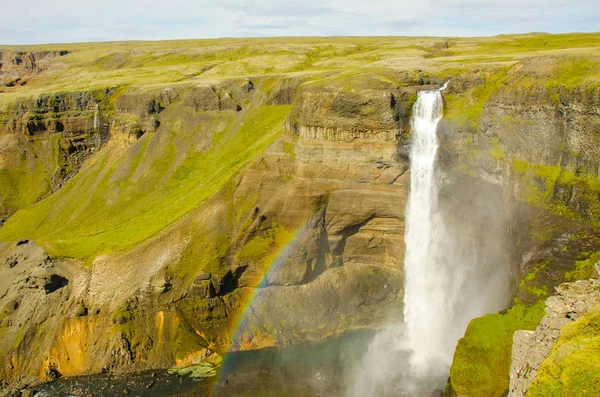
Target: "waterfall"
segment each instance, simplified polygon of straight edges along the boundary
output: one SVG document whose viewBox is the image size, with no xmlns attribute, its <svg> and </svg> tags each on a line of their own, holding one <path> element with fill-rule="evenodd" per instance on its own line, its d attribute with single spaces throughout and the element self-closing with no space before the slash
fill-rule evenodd
<svg viewBox="0 0 600 397">
<path fill-rule="evenodd" d="M 404 316 L 406 344 L 412 352 L 410 359 L 411 371 L 418 377 L 428 377 L 450 365 L 456 339 L 451 326 L 451 319 L 447 319 L 448 290 L 452 287 L 448 284 L 446 272 L 436 260 L 443 255 L 440 236 L 445 232 L 442 220 L 437 216 L 438 200 L 438 184 L 436 180 L 437 136 L 437 126 L 442 115 L 443 103 L 440 91 L 420 91 L 413 109 L 412 129 L 414 136 L 411 153 L 411 182 L 409 199 L 406 214 L 406 232 Z"/>
<path fill-rule="evenodd" d="M 99 110 L 99 106 L 100 105 L 96 104 L 95 109 L 93 125 L 94 132 L 97 132 L 98 130 L 98 122 Z"/>
<path fill-rule="evenodd" d="M 97 103 L 95 107 L 94 119 L 93 123 L 94 135 L 95 135 L 94 140 L 94 144 L 95 148 L 99 148 L 101 146 L 102 140 L 102 135 L 100 130 L 99 132 L 99 124 L 100 120 L 99 116 L 99 104 Z"/>
<path fill-rule="evenodd" d="M 446 85 L 439 90 L 421 91 L 413 108 L 412 124 L 411 173 L 410 191 L 405 220 L 405 240 L 403 322 L 390 318 L 390 325 L 375 335 L 360 363 L 355 365 L 347 381 L 347 397 L 428 396 L 436 389 L 444 389 L 457 341 L 462 337 L 470 319 L 505 308 L 509 286 L 509 275 L 504 257 L 504 207 L 501 193 L 475 178 L 457 174 L 445 178 L 438 168 L 437 156 L 438 148 L 437 128 L 443 112 L 443 100 L 441 92 Z"/>
</svg>

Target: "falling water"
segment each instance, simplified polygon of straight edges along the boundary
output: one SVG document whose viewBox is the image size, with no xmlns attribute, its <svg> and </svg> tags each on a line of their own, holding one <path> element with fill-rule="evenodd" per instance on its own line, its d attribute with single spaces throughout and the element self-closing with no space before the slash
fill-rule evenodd
<svg viewBox="0 0 600 397">
<path fill-rule="evenodd" d="M 99 106 L 100 105 L 96 104 L 95 109 L 93 125 L 94 131 L 97 132 L 98 130 L 98 120 L 99 110 Z"/>
<path fill-rule="evenodd" d="M 406 342 L 412 353 L 410 357 L 411 371 L 419 378 L 434 375 L 430 372 L 437 372 L 450 365 L 454 346 L 451 340 L 455 338 L 446 317 L 448 286 L 445 272 L 437 266 L 436 260 L 440 253 L 439 234 L 443 233 L 443 224 L 437 215 L 438 199 L 438 187 L 435 170 L 438 145 L 436 132 L 438 123 L 442 115 L 443 103 L 440 91 L 421 91 L 413 110 L 412 126 L 414 137 L 411 154 L 411 183 L 409 201 L 406 216 L 406 233 L 404 317 Z"/>
<path fill-rule="evenodd" d="M 503 202 L 500 195 L 487 192 L 492 189 L 483 182 L 464 181 L 459 175 L 454 182 L 447 183 L 444 200 L 440 200 L 443 177 L 438 168 L 437 156 L 438 146 L 437 128 L 443 112 L 443 100 L 441 92 L 446 85 L 439 90 L 421 91 L 413 108 L 412 126 L 413 138 L 411 153 L 411 180 L 409 200 L 405 220 L 406 224 L 405 279 L 403 322 L 391 318 L 390 325 L 376 335 L 362 360 L 352 371 L 347 392 L 349 397 L 428 396 L 436 389 L 444 389 L 456 345 L 471 319 L 500 309 L 505 304 L 508 287 L 508 272 L 503 260 L 504 223 Z"/>
</svg>

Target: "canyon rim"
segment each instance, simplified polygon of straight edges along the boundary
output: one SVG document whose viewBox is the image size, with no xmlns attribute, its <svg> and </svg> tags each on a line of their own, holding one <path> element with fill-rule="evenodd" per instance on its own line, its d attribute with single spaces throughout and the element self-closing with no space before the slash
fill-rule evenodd
<svg viewBox="0 0 600 397">
<path fill-rule="evenodd" d="M 3 396 L 41 394 L 49 381 L 77 396 L 74 379 L 122 379 L 157 372 L 142 384 L 141 393 L 168 393 L 166 369 L 182 379 L 201 374 L 181 395 L 269 395 L 410 396 L 599 395 L 597 273 L 595 266 L 600 262 L 600 34 L 533 34 L 477 38 L 377 37 L 227 39 L 154 42 L 126 42 L 0 47 L 0 388 Z M 305 364 L 304 355 L 333 360 L 328 373 Z M 290 361 L 288 387 L 273 375 Z"/>
</svg>

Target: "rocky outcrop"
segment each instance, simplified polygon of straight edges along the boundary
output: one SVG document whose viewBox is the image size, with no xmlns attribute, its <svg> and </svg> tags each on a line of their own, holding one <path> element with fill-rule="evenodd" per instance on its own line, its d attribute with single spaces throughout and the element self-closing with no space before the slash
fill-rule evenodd
<svg viewBox="0 0 600 397">
<path fill-rule="evenodd" d="M 226 259 L 225 266 L 231 266 L 232 274 L 239 274 L 236 284 L 239 289 L 253 288 L 264 277 L 258 296 L 246 310 L 250 315 L 243 323 L 233 347 L 243 349 L 272 345 L 287 345 L 299 339 L 317 339 L 350 329 L 381 326 L 390 311 L 400 312 L 403 271 L 404 207 L 406 202 L 408 182 L 407 163 L 399 154 L 401 138 L 408 120 L 394 120 L 396 108 L 390 104 L 391 94 L 389 90 L 359 92 L 348 96 L 340 92 L 324 92 L 319 96 L 299 94 L 286 124 L 287 132 L 242 177 L 236 189 L 234 200 L 250 197 L 257 197 L 238 241 Z M 272 263 L 262 264 L 261 259 L 245 254 L 247 249 L 281 228 L 290 232 L 291 239 L 285 248 L 285 259 L 271 258 Z M 308 136 L 297 132 L 305 129 L 304 122 L 309 122 L 321 129 L 340 123 L 339 117 L 343 117 L 347 126 L 359 126 L 378 118 L 383 121 L 373 122 L 370 132 L 347 139 L 340 135 Z M 374 114 L 365 115 L 361 106 L 350 106 L 342 116 L 330 108 L 320 108 L 321 119 L 297 109 L 316 109 L 334 98 L 350 103 L 371 103 Z M 407 101 L 397 105 L 408 116 L 412 104 L 407 93 Z M 314 118 L 308 121 L 297 115 Z M 220 288 L 213 282 L 217 295 Z"/>
<path fill-rule="evenodd" d="M 62 133 L 66 135 L 77 136 L 88 133 L 95 129 L 100 129 L 99 125 L 94 126 L 94 118 L 97 102 L 92 93 L 88 92 L 76 92 L 72 93 L 43 94 L 35 99 L 26 99 L 17 101 L 6 113 L 2 114 L 3 121 L 0 125 L 0 134 L 20 134 L 32 136 L 48 133 Z"/>
<path fill-rule="evenodd" d="M 277 87 L 267 101 L 267 105 L 291 105 L 296 97 L 299 87 L 302 83 L 302 80 L 299 78 L 292 78 L 288 79 L 283 79 L 279 82 Z"/>
<path fill-rule="evenodd" d="M 510 380 L 509 397 L 521 397 L 526 395 L 531 384 L 536 378 L 543 362 L 548 358 L 560 335 L 563 327 L 576 321 L 585 314 L 594 305 L 600 301 L 600 283 L 596 280 L 582 280 L 563 284 L 556 289 L 556 295 L 546 299 L 546 314 L 535 331 L 515 331 L 512 352 L 512 360 L 510 374 Z"/>
<path fill-rule="evenodd" d="M 359 92 L 345 92 L 324 88 L 316 89 L 311 87 L 301 90 L 296 104 L 286 126 L 291 131 L 305 140 L 358 141 L 367 142 L 398 143 L 400 137 L 408 131 L 409 125 L 411 104 L 416 100 L 415 89 L 364 90 Z"/>
<path fill-rule="evenodd" d="M 486 104 L 480 121 L 479 130 L 488 139 L 497 138 L 505 151 L 516 157 L 532 163 L 541 163 L 553 166 L 559 165 L 564 168 L 598 176 L 600 172 L 600 155 L 598 131 L 600 120 L 600 91 L 592 88 L 558 88 L 554 91 L 545 87 L 534 86 L 528 89 L 516 89 L 510 86 L 495 93 Z"/>
<path fill-rule="evenodd" d="M 525 61 L 494 77 L 477 74 L 451 80 L 446 97 L 451 114 L 440 122 L 442 143 L 440 160 L 444 169 L 478 176 L 503 187 L 505 199 L 510 202 L 511 222 L 508 239 L 515 241 L 512 263 L 519 263 L 524 255 L 539 245 L 566 232 L 572 233 L 591 227 L 598 229 L 600 212 L 596 205 L 600 196 L 600 191 L 594 181 L 598 176 L 598 166 L 600 162 L 600 142 L 596 131 L 600 121 L 600 92 L 597 86 L 583 86 L 569 87 L 540 84 L 522 85 L 531 76 L 537 76 L 547 65 L 535 59 Z M 452 109 L 461 97 L 474 94 L 474 88 L 486 87 L 489 91 L 488 96 L 469 98 L 470 105 L 457 111 Z M 464 118 L 464 114 L 471 114 L 470 118 Z"/>
<path fill-rule="evenodd" d="M 47 68 L 54 58 L 67 55 L 69 51 L 64 50 L 60 51 L 39 51 L 33 52 L 11 51 L 0 52 L 0 86 L 13 87 L 26 85 L 28 80 L 41 72 Z"/>
<path fill-rule="evenodd" d="M 206 86 L 202 87 L 195 87 L 188 92 L 183 99 L 183 105 L 186 106 L 191 107 L 196 111 L 240 111 L 241 107 L 233 98 L 230 93 L 222 89 L 210 86 Z"/>
</svg>

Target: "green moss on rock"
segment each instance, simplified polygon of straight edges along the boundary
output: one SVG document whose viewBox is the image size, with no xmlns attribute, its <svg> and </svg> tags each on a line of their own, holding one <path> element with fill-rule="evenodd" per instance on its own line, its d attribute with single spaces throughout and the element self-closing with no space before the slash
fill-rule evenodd
<svg viewBox="0 0 600 397">
<path fill-rule="evenodd" d="M 594 266 L 595 264 L 600 263 L 600 252 L 595 252 L 585 259 L 584 260 L 576 261 L 573 269 L 565 274 L 565 281 L 572 281 L 588 279 L 593 277 L 597 277 L 597 273 Z"/>
<path fill-rule="evenodd" d="M 269 256 L 273 251 L 287 243 L 292 238 L 292 234 L 282 226 L 274 222 L 271 226 L 261 231 L 262 232 L 249 240 L 236 255 L 236 259 L 241 262 L 251 262 L 256 263 Z"/>
<path fill-rule="evenodd" d="M 295 145 L 293 143 L 289 142 L 284 142 L 283 145 L 284 151 L 288 154 L 290 159 L 293 160 L 297 159 L 296 158 L 295 150 L 294 149 Z"/>
<path fill-rule="evenodd" d="M 550 355 L 542 364 L 536 378 L 527 392 L 527 397 L 595 397 L 600 395 L 600 307 L 596 306 L 595 310 L 583 316 L 576 321 L 563 327 L 559 338 Z"/>
<path fill-rule="evenodd" d="M 504 314 L 489 314 L 471 321 L 463 338 L 458 341 L 450 374 L 450 380 L 448 386 L 455 394 L 473 397 L 503 397 L 508 389 L 513 334 L 516 330 L 527 329 L 535 329 L 544 314 L 544 302 L 540 301 L 532 306 L 527 306 L 520 302 L 515 304 Z"/>
<path fill-rule="evenodd" d="M 513 159 L 511 167 L 516 186 L 517 198 L 522 201 L 535 207 L 544 209 L 555 215 L 577 221 L 588 223 L 596 230 L 600 230 L 600 180 L 593 175 L 570 171 L 557 166 L 530 163 L 521 159 Z M 574 196 L 578 201 L 573 201 Z"/>
<path fill-rule="evenodd" d="M 481 115 L 485 105 L 494 92 L 496 92 L 505 82 L 508 77 L 507 69 L 501 68 L 487 73 L 481 84 L 470 89 L 467 93 L 447 94 L 444 97 L 446 109 L 444 115 L 445 119 L 455 122 L 459 125 L 464 126 L 477 127 Z"/>
</svg>

